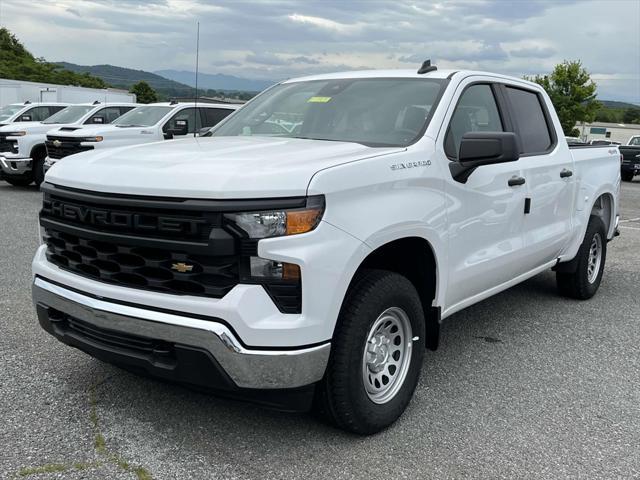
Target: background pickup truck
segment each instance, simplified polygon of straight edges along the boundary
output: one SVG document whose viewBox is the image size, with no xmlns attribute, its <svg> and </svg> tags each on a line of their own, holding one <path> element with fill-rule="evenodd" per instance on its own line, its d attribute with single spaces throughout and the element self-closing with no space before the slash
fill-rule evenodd
<svg viewBox="0 0 640 480">
<path fill-rule="evenodd" d="M 151 104 L 138 107 L 119 118 L 107 126 L 88 126 L 71 130 L 64 128 L 52 130 L 47 133 L 45 171 L 61 159 L 80 152 L 155 142 L 168 139 L 179 138 L 212 127 L 237 109 L 239 105 L 227 104 L 201 104 L 172 102 Z"/>
<path fill-rule="evenodd" d="M 634 176 L 640 174 L 640 136 L 632 136 L 626 146 L 620 146 L 619 150 L 622 156 L 621 175 L 623 181 L 632 181 Z"/>
<path fill-rule="evenodd" d="M 45 142 L 46 132 L 55 126 L 69 130 L 75 130 L 85 124 L 103 124 L 111 122 L 124 113 L 134 108 L 136 104 L 94 103 L 71 105 L 58 111 L 42 121 L 32 121 L 8 124 L 0 128 L 0 178 L 13 185 L 24 186 L 34 183 L 39 186 L 44 178 L 44 163 L 46 155 Z"/>
<path fill-rule="evenodd" d="M 210 137 L 81 153 L 58 163 L 47 173 L 40 222 L 44 240 L 33 261 L 33 297 L 41 326 L 59 340 L 106 361 L 168 379 L 300 410 L 314 406 L 339 427 L 362 434 L 377 432 L 394 422 L 407 407 L 420 376 L 425 348 L 437 348 L 440 322 L 454 313 L 548 269 L 555 269 L 559 294 L 585 300 L 597 292 L 605 266 L 607 243 L 617 234 L 620 158 L 616 147 L 569 148 L 549 98 L 537 84 L 491 73 L 439 70 L 427 63 L 418 71 L 361 71 L 291 79 L 267 90 L 214 128 Z"/>
</svg>

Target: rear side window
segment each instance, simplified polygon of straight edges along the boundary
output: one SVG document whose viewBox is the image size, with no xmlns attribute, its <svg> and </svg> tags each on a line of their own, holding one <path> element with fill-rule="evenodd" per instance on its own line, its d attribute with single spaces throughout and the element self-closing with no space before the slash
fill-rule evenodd
<svg viewBox="0 0 640 480">
<path fill-rule="evenodd" d="M 450 122 L 445 140 L 445 150 L 448 158 L 457 158 L 462 137 L 467 132 L 503 132 L 503 126 L 493 92 L 489 84 L 476 84 L 467 88 L 461 96 L 456 107 Z"/>
<path fill-rule="evenodd" d="M 540 97 L 537 93 L 506 86 L 506 93 L 512 108 L 512 112 L 522 145 L 522 154 L 530 154 L 546 152 L 552 145 L 553 141 L 550 132 L 545 113 L 543 110 Z"/>
<path fill-rule="evenodd" d="M 214 108 L 202 108 L 201 110 L 203 123 L 202 126 L 205 127 L 211 127 L 215 125 L 228 116 L 228 115 L 234 111 L 230 109 Z"/>
</svg>

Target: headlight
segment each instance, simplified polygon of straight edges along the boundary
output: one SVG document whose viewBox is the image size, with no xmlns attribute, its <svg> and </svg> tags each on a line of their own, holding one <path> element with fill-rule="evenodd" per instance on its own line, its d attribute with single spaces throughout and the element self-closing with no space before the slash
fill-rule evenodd
<svg viewBox="0 0 640 480">
<path fill-rule="evenodd" d="M 234 214 L 226 214 L 225 217 L 234 223 L 245 232 L 251 238 L 258 239 L 305 233 L 315 229 L 321 220 L 324 210 L 324 197 L 319 196 L 308 198 L 306 207 L 298 209 L 242 213 Z"/>
<path fill-rule="evenodd" d="M 81 138 L 81 142 L 99 142 L 103 141 L 103 137 L 101 136 L 96 136 L 92 137 L 85 137 Z"/>
<path fill-rule="evenodd" d="M 16 136 L 24 136 L 26 135 L 26 131 L 14 131 L 16 132 L 12 132 L 6 133 L 7 138 L 9 136 L 15 137 Z"/>
</svg>

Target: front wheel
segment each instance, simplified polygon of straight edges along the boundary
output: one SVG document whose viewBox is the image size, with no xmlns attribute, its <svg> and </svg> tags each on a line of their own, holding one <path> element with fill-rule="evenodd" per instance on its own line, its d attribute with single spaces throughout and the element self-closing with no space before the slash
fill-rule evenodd
<svg viewBox="0 0 640 480">
<path fill-rule="evenodd" d="M 585 235 L 576 257 L 577 264 L 574 272 L 557 272 L 556 276 L 559 293 L 564 296 L 583 300 L 593 297 L 600 285 L 606 260 L 607 232 L 601 217 L 591 215 Z"/>
<path fill-rule="evenodd" d="M 369 270 L 360 275 L 354 282 L 348 293 L 341 311 L 333 341 L 331 355 L 326 374 L 318 389 L 319 409 L 338 427 L 359 434 L 373 434 L 387 427 L 399 418 L 411 400 L 419 378 L 425 347 L 425 334 L 424 313 L 418 293 L 410 281 L 398 273 L 376 270 Z"/>
</svg>

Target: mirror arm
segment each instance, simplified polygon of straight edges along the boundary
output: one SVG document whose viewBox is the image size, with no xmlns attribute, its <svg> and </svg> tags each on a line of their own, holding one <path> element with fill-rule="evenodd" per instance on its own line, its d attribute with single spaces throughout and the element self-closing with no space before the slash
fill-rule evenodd
<svg viewBox="0 0 640 480">
<path fill-rule="evenodd" d="M 470 176 L 475 170 L 479 165 L 467 166 L 463 166 L 460 162 L 456 161 L 451 161 L 449 164 L 449 168 L 452 176 L 454 180 L 460 183 L 465 184 Z"/>
</svg>

